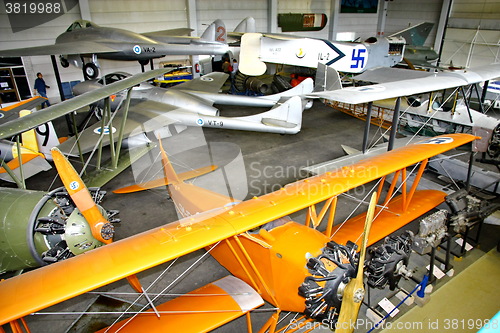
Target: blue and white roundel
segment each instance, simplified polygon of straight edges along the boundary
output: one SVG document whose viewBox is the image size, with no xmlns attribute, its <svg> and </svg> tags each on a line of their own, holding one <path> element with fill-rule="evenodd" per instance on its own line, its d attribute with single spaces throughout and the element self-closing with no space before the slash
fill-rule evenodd
<svg viewBox="0 0 500 333">
<path fill-rule="evenodd" d="M 69 185 L 70 189 L 73 190 L 77 190 L 79 187 L 79 183 L 76 181 L 72 181 Z"/>
<path fill-rule="evenodd" d="M 110 134 L 110 130 L 109 126 L 104 126 L 104 135 L 108 135 Z M 100 135 L 102 127 L 98 127 L 94 129 L 94 133 Z M 116 128 L 112 127 L 112 133 L 114 133 L 116 132 Z"/>
<path fill-rule="evenodd" d="M 453 138 L 449 137 L 438 137 L 430 139 L 420 142 L 422 144 L 446 144 L 450 143 L 454 141 Z"/>
<path fill-rule="evenodd" d="M 200 118 L 198 118 L 197 123 L 199 126 L 203 126 L 204 124 L 204 120 Z"/>
<path fill-rule="evenodd" d="M 140 46 L 139 45 L 135 45 L 133 48 L 133 52 L 136 54 L 141 54 L 142 50 Z"/>
</svg>

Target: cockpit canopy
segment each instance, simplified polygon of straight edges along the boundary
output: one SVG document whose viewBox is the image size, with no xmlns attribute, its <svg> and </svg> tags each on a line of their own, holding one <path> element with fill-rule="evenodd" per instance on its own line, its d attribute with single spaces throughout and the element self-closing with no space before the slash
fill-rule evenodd
<svg viewBox="0 0 500 333">
<path fill-rule="evenodd" d="M 66 32 L 70 32 L 75 30 L 93 27 L 99 27 L 98 25 L 90 21 L 86 20 L 78 20 L 74 22 L 73 22 L 66 31 Z"/>
</svg>

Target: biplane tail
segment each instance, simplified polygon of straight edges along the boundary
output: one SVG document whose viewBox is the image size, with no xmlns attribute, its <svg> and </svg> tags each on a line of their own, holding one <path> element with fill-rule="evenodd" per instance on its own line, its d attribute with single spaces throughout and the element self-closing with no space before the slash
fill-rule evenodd
<svg viewBox="0 0 500 333">
<path fill-rule="evenodd" d="M 163 169 L 165 178 L 165 182 L 169 184 L 168 189 L 170 196 L 174 203 L 177 211 L 180 216 L 185 217 L 199 213 L 223 207 L 229 204 L 233 204 L 235 200 L 227 196 L 219 194 L 192 184 L 184 182 L 184 178 L 179 176 L 173 167 L 162 145 L 161 140 L 159 140 L 159 144 L 162 160 Z"/>
<path fill-rule="evenodd" d="M 50 152 L 51 148 L 56 146 L 60 143 L 52 123 L 48 122 L 39 126 L 37 129 L 32 129 L 21 133 L 22 142 L 20 150 L 16 145 L 10 142 L 4 141 L 0 143 L 0 157 L 5 164 L 0 170 L 0 179 L 10 182 L 15 182 L 17 178 L 28 178 L 40 172 L 50 170 L 51 166 L 46 160 L 52 160 Z M 18 112 L 20 118 L 32 114 L 29 110 L 23 108 L 34 107 L 46 99 L 38 96 L 29 100 L 18 103 L 9 108 L 1 109 L 4 111 Z"/>
</svg>

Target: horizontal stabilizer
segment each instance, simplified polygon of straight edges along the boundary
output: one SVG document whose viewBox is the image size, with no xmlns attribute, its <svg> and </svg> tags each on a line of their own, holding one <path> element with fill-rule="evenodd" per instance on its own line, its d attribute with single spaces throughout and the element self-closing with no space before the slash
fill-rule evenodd
<svg viewBox="0 0 500 333">
<path fill-rule="evenodd" d="M 239 71 L 245 75 L 256 76 L 264 74 L 266 72 L 267 66 L 265 63 L 260 60 L 260 56 L 261 40 L 262 34 L 256 33 L 247 33 L 242 36 L 241 43 L 240 58 Z"/>
<path fill-rule="evenodd" d="M 156 307 L 159 317 L 151 310 L 138 315 L 132 320 L 126 319 L 110 327 L 97 332 L 142 332 L 146 331 L 165 332 L 209 332 L 231 321 L 264 304 L 263 299 L 256 291 L 243 281 L 233 276 L 223 278 Z"/>
<path fill-rule="evenodd" d="M 155 188 L 168 185 L 170 184 L 166 178 L 160 178 L 162 179 L 157 179 L 143 183 L 120 188 L 112 191 L 114 193 L 129 193 L 141 191 Z M 197 177 L 204 175 L 217 169 L 218 166 L 212 165 L 204 167 L 182 173 L 177 174 L 178 179 L 182 181 L 188 180 Z"/>
<path fill-rule="evenodd" d="M 293 128 L 297 126 L 298 124 L 285 121 L 277 119 L 269 118 L 262 118 L 262 122 L 264 125 L 271 126 L 289 128 Z"/>
<path fill-rule="evenodd" d="M 345 153 L 345 154 L 350 155 L 358 154 L 362 152 L 361 151 L 349 146 L 345 145 L 341 145 L 342 148 Z"/>
</svg>

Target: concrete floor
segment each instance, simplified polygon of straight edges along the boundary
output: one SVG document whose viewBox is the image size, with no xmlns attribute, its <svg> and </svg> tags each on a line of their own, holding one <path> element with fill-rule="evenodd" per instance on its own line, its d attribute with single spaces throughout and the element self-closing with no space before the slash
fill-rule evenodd
<svg viewBox="0 0 500 333">
<path fill-rule="evenodd" d="M 312 108 L 304 112 L 302 130 L 297 135 L 284 135 L 214 129 L 189 129 L 163 142 L 171 149 L 180 152 L 190 146 L 198 146 L 193 150 L 178 154 L 187 160 L 173 159 L 173 163 L 179 166 L 187 161 L 194 163 L 190 168 L 203 166 L 211 157 L 217 165 L 225 165 L 241 154 L 244 165 L 244 171 L 237 165 L 230 173 L 235 185 L 230 190 L 240 199 L 250 198 L 271 192 L 289 183 L 307 176 L 299 170 L 305 166 L 312 165 L 342 156 L 341 144 L 347 144 L 360 149 L 362 142 L 364 123 L 322 104 L 317 100 Z M 119 209 L 122 222 L 116 229 L 115 239 L 119 240 L 138 233 L 176 220 L 177 216 L 173 204 L 168 198 L 164 189 L 156 189 L 127 195 L 111 193 L 111 190 L 133 183 L 134 173 L 140 173 L 133 168 L 129 168 L 102 188 L 108 191 L 102 205 L 108 209 Z M 75 324 L 77 317 L 73 315 L 34 315 L 26 318 L 33 332 L 89 332 L 98 328 L 101 322 L 109 322 L 109 318 L 97 317 L 85 318 L 91 323 L 81 321 Z M 197 266 L 190 275 L 178 282 L 169 292 L 174 293 L 183 293 L 225 276 L 229 273 L 211 257 L 202 258 L 203 264 Z M 171 282 L 187 268 L 203 255 L 204 251 L 197 251 L 178 260 L 156 288 L 154 292 Z M 86 294 L 76 299 L 59 304 L 46 311 L 80 311 L 94 304 L 97 294 Z M 55 172 L 52 170 L 43 175 L 33 177 L 26 182 L 29 189 L 46 190 L 59 186 L 59 181 L 54 179 Z M 216 332 L 241 332 L 246 331 L 244 318 L 218 328 Z M 142 283 L 146 285 L 157 277 L 168 264 L 139 274 Z M 256 109 L 222 107 L 221 115 L 232 116 L 256 113 Z M 123 280 L 102 288 L 98 291 L 131 291 Z M 254 328 L 267 319 L 269 313 L 262 312 L 253 314 Z M 224 182 L 200 179 L 197 185 L 217 186 Z M 350 204 L 340 205 L 340 216 L 345 215 L 350 211 Z M 380 136 L 380 130 L 372 126 L 371 132 L 374 137 Z M 204 139 L 211 147 L 208 153 L 203 144 Z M 78 167 L 78 159 L 72 159 L 73 163 Z M 293 218 L 300 219 L 304 215 L 298 214 Z M 1 186 L 13 186 L 2 182 Z"/>
</svg>

